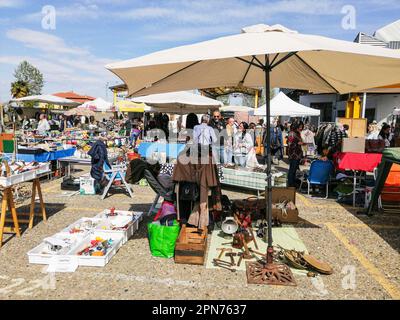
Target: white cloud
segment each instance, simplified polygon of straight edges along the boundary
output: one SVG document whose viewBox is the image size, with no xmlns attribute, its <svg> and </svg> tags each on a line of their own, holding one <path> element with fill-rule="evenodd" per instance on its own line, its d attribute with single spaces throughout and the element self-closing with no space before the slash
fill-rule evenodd
<svg viewBox="0 0 400 320">
<path fill-rule="evenodd" d="M 24 1 L 22 0 L 0 0 L 0 8 L 14 8 L 21 7 L 24 3 Z"/>
<path fill-rule="evenodd" d="M 49 90 L 58 90 L 60 91 L 73 89 L 78 92 L 95 95 L 104 96 L 106 83 L 115 80 L 115 76 L 103 67 L 113 60 L 97 57 L 88 50 L 70 46 L 61 38 L 51 34 L 36 31 L 28 29 L 13 29 L 6 32 L 6 36 L 10 39 L 18 42 L 31 49 L 29 56 L 15 55 L 6 55 L 0 56 L 0 66 L 6 67 L 10 70 L 16 67 L 21 61 L 26 60 L 35 66 L 43 73 L 46 83 L 44 91 Z M 8 73 L 9 79 L 9 83 L 13 82 L 12 71 Z M 9 94 L 7 88 L 1 88 L 5 95 Z"/>
<path fill-rule="evenodd" d="M 40 50 L 40 51 L 57 53 L 72 54 L 79 55 L 88 53 L 87 50 L 75 47 L 69 46 L 64 42 L 64 40 L 54 35 L 48 33 L 36 31 L 30 29 L 22 28 L 17 29 L 11 29 L 6 32 L 6 36 L 10 39 L 23 43 L 26 47 Z"/>
</svg>

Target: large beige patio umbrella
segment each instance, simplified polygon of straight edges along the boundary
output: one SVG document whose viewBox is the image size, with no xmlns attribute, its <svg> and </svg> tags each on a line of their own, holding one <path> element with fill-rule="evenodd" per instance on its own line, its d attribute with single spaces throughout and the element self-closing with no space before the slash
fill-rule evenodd
<svg viewBox="0 0 400 320">
<path fill-rule="evenodd" d="M 308 90 L 317 93 L 341 93 L 358 92 L 364 89 L 400 83 L 400 53 L 394 50 L 364 45 L 312 35 L 303 35 L 279 25 L 257 25 L 243 29 L 241 34 L 233 35 L 199 43 L 156 52 L 139 58 L 110 64 L 105 67 L 122 79 L 128 87 L 128 94 L 135 96 L 183 90 L 199 89 L 225 86 L 266 87 L 266 117 L 270 118 L 270 87 L 277 87 Z M 261 283 L 284 284 L 275 275 L 279 272 L 279 277 L 288 279 L 287 283 L 293 283 L 287 269 L 272 268 L 273 262 L 273 252 L 271 228 L 272 223 L 271 180 L 271 157 L 268 151 L 267 171 L 268 193 L 266 191 L 268 224 L 268 244 L 267 263 L 264 269 L 252 268 L 250 274 Z M 267 120 L 267 141 L 270 141 L 270 124 Z"/>
<path fill-rule="evenodd" d="M 375 47 L 313 35 L 305 35 L 277 26 L 258 25 L 243 29 L 241 34 L 233 35 L 199 43 L 156 52 L 139 58 L 110 64 L 105 66 L 122 79 L 128 85 L 128 94 L 136 96 L 167 92 L 225 86 L 261 87 L 265 85 L 265 69 L 270 70 L 270 86 L 275 87 L 309 90 L 316 93 L 338 93 L 359 92 L 366 89 L 399 83 L 400 51 Z"/>
</svg>

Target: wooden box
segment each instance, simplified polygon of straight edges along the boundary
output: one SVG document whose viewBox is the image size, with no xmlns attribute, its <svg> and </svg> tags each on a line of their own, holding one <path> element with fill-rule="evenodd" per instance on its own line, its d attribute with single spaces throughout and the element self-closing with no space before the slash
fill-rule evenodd
<svg viewBox="0 0 400 320">
<path fill-rule="evenodd" d="M 204 265 L 206 253 L 207 245 L 207 229 L 200 231 L 196 228 L 189 228 L 184 225 L 181 229 L 180 234 L 176 243 L 175 248 L 175 263 L 187 264 Z"/>
<path fill-rule="evenodd" d="M 347 152 L 358 153 L 365 153 L 366 143 L 366 139 L 363 137 L 359 137 L 361 138 L 344 138 L 342 144 L 342 151 L 343 153 Z"/>
<path fill-rule="evenodd" d="M 367 119 L 365 118 L 337 118 L 336 122 L 338 122 L 344 125 L 345 124 L 349 125 L 349 128 L 348 133 L 350 138 L 355 137 L 364 137 L 367 133 Z"/>
<path fill-rule="evenodd" d="M 292 187 L 287 187 L 283 188 L 273 187 L 272 190 L 272 204 L 278 204 L 283 201 L 286 200 L 292 201 L 296 205 L 296 188 Z M 290 209 L 286 210 L 286 214 L 283 214 L 281 209 L 273 208 L 272 213 L 272 218 L 275 219 L 277 218 L 280 222 L 285 223 L 298 223 L 299 214 L 298 209 Z"/>
</svg>

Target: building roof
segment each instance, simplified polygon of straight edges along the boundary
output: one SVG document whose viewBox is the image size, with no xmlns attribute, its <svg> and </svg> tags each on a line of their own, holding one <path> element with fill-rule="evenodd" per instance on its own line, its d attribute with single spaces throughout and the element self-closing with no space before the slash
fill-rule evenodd
<svg viewBox="0 0 400 320">
<path fill-rule="evenodd" d="M 360 32 L 357 36 L 354 42 L 362 44 L 366 44 L 374 46 L 383 47 L 387 47 L 387 43 L 383 41 L 382 41 L 377 38 L 373 36 L 368 35 L 362 32 Z"/>
<path fill-rule="evenodd" d="M 400 41 L 400 19 L 383 27 L 377 30 L 374 34 L 375 37 L 387 43 L 389 42 L 396 41 Z"/>
<path fill-rule="evenodd" d="M 68 91 L 70 92 L 64 92 L 54 93 L 53 95 L 63 98 L 71 100 L 76 102 L 83 103 L 87 101 L 92 101 L 96 99 L 97 98 L 86 95 L 81 95 L 74 92 L 72 91 Z"/>
</svg>

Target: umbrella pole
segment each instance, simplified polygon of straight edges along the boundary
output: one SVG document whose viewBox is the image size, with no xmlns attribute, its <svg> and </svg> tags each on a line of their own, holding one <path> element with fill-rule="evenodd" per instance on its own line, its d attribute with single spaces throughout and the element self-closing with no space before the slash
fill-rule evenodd
<svg viewBox="0 0 400 320">
<path fill-rule="evenodd" d="M 246 264 L 246 270 L 248 283 L 253 284 L 286 285 L 284 286 L 296 286 L 296 282 L 290 269 L 287 265 L 283 264 L 274 263 L 274 252 L 272 234 L 272 175 L 271 177 L 272 159 L 270 149 L 271 136 L 270 115 L 270 91 L 271 87 L 270 82 L 270 73 L 272 69 L 269 60 L 269 56 L 265 54 L 265 64 L 264 68 L 265 78 L 266 102 L 266 115 L 267 119 L 266 123 L 267 155 L 267 167 L 266 171 L 267 177 L 267 185 L 265 194 L 266 206 L 266 211 L 268 226 L 268 245 L 265 259 L 265 263 L 255 262 Z"/>
</svg>

